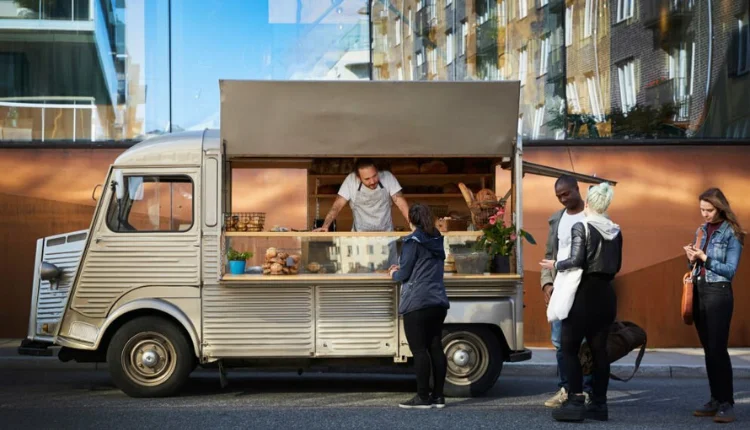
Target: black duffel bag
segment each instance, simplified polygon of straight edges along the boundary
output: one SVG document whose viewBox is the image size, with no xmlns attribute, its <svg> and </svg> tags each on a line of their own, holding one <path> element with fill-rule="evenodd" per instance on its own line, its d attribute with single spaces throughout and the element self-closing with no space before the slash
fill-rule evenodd
<svg viewBox="0 0 750 430">
<path fill-rule="evenodd" d="M 633 378 L 638 370 L 645 352 L 647 337 L 645 330 L 636 324 L 628 321 L 615 321 L 610 327 L 607 344 L 607 352 L 610 363 L 613 363 L 629 354 L 633 350 L 640 346 L 640 350 L 636 359 L 635 366 L 632 374 L 626 378 L 622 378 L 610 373 L 610 378 L 619 381 L 626 382 Z M 579 352 L 579 358 L 585 375 L 591 374 L 593 367 L 593 359 L 588 343 L 583 343 Z"/>
</svg>

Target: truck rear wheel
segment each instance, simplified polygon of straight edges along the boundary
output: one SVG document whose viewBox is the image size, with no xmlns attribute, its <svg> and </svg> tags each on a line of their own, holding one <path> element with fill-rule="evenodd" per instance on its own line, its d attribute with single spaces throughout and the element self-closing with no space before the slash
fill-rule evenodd
<svg viewBox="0 0 750 430">
<path fill-rule="evenodd" d="M 442 342 L 447 361 L 447 373 L 445 387 L 445 395 L 451 397 L 470 397 L 481 396 L 494 386 L 502 370 L 504 357 L 498 338 L 487 328 L 482 326 L 464 326 L 444 329 Z"/>
<path fill-rule="evenodd" d="M 176 394 L 186 383 L 190 374 L 195 367 L 196 359 L 186 336 L 174 323 L 164 318 L 150 316 L 140 317 L 126 323 L 117 330 L 110 343 L 107 352 L 107 360 L 110 373 L 115 385 L 130 397 L 163 397 Z"/>
</svg>

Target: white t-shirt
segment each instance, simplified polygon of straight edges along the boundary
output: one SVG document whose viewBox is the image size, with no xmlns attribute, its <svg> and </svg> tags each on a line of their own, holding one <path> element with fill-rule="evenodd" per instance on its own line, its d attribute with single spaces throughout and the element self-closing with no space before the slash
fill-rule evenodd
<svg viewBox="0 0 750 430">
<path fill-rule="evenodd" d="M 356 173 L 352 172 L 344 180 L 337 194 L 349 201 L 351 200 L 353 195 L 358 191 L 361 181 Z M 388 192 L 391 197 L 403 189 L 402 188 L 394 175 L 387 171 L 379 171 L 378 175 L 380 182 Z M 363 184 L 361 188 L 366 188 Z"/>
<path fill-rule="evenodd" d="M 557 236 L 558 240 L 558 244 L 556 260 L 567 259 L 570 251 L 564 249 L 571 246 L 572 239 L 572 227 L 577 223 L 584 220 L 585 216 L 584 212 L 582 211 L 574 215 L 569 215 L 566 210 L 563 214 L 558 225 L 558 231 Z M 564 250 L 564 254 L 560 253 Z"/>
</svg>

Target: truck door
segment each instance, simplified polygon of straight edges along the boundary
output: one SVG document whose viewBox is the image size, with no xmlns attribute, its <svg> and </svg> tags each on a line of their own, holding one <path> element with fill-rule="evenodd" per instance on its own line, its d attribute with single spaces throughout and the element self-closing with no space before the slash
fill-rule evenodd
<svg viewBox="0 0 750 430">
<path fill-rule="evenodd" d="M 142 287 L 199 286 L 201 277 L 200 252 L 200 197 L 199 168 L 164 169 L 115 168 L 103 197 L 104 203 L 93 225 L 89 249 L 85 254 L 80 274 L 71 303 L 71 308 L 88 317 L 101 318 L 107 316 L 113 304 L 126 292 Z"/>
</svg>

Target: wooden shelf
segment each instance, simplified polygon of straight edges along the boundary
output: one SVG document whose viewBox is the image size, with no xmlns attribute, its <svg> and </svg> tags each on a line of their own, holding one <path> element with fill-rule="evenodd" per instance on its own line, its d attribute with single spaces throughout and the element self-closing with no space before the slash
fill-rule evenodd
<svg viewBox="0 0 750 430">
<path fill-rule="evenodd" d="M 416 198 L 414 199 L 423 198 L 463 198 L 463 195 L 459 193 L 443 194 L 431 193 L 433 194 L 404 194 L 404 197 L 409 198 Z M 313 194 L 309 197 L 317 198 L 330 199 L 335 198 L 339 194 Z"/>
<path fill-rule="evenodd" d="M 392 174 L 400 181 L 403 179 L 445 179 L 468 180 L 485 178 L 495 176 L 491 173 L 475 174 L 451 173 L 448 173 L 446 174 Z M 309 174 L 308 177 L 322 179 L 339 179 L 343 180 L 348 174 Z"/>
<path fill-rule="evenodd" d="M 321 238 L 332 237 L 402 237 L 411 233 L 409 232 L 357 232 L 347 231 L 325 232 L 311 232 L 224 232 L 226 237 L 317 237 Z M 441 233 L 445 237 L 478 236 L 482 234 L 482 231 L 452 231 Z"/>
</svg>

